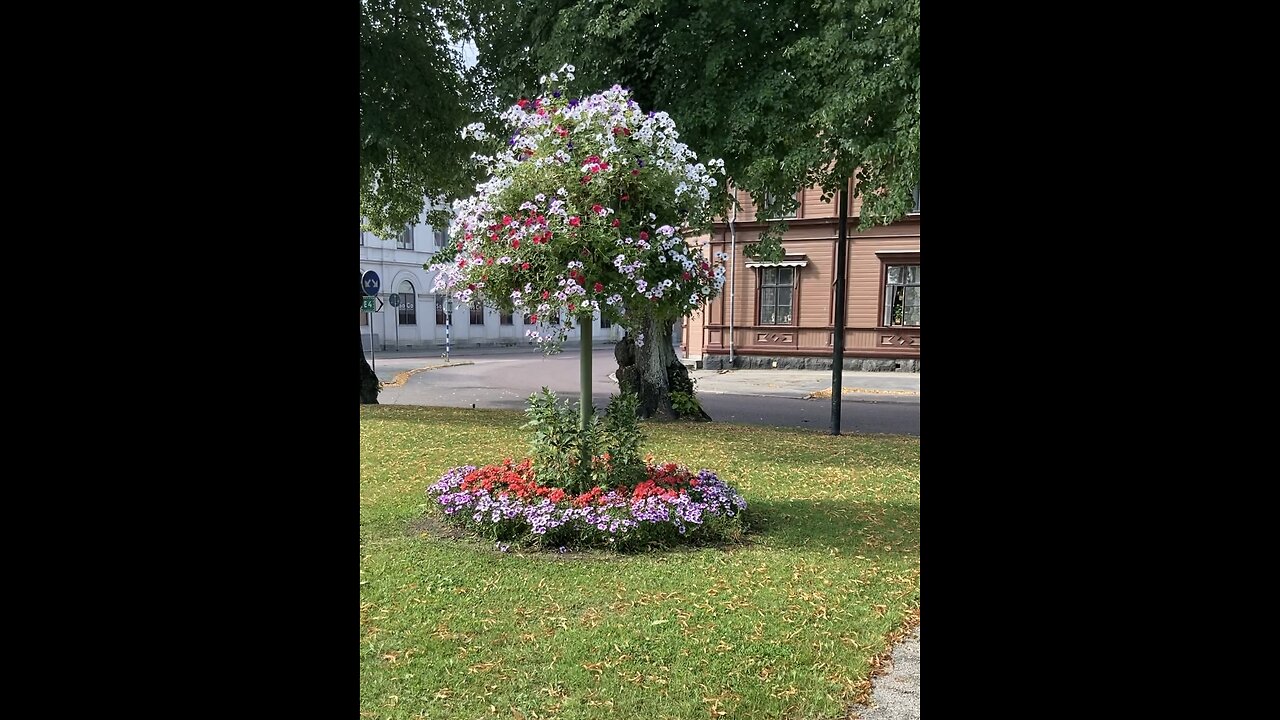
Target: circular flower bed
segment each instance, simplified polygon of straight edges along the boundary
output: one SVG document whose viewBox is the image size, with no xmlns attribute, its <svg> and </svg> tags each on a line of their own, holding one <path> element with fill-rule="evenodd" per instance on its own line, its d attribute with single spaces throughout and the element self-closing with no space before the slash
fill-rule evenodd
<svg viewBox="0 0 1280 720">
<path fill-rule="evenodd" d="M 747 505 L 741 494 L 706 468 L 696 472 L 675 463 L 646 465 L 646 478 L 633 486 L 597 487 L 575 496 L 561 488 L 539 485 L 530 459 L 516 463 L 509 459 L 498 465 L 453 467 L 427 489 L 448 522 L 496 540 L 519 541 L 546 547 L 601 546 L 622 549 L 695 540 L 717 540 L 737 537 L 742 531 L 741 516 Z"/>
</svg>

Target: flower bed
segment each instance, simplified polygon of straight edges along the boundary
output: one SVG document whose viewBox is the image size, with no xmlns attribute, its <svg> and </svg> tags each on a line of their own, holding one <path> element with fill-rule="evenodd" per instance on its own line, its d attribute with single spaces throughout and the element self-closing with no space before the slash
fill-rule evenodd
<svg viewBox="0 0 1280 720">
<path fill-rule="evenodd" d="M 509 458 L 499 465 L 453 467 L 426 490 L 450 522 L 496 540 L 517 540 L 548 547 L 569 546 L 641 547 L 651 543 L 668 544 L 696 539 L 711 540 L 735 537 L 742 531 L 741 516 L 747 505 L 742 496 L 708 469 L 695 472 L 674 463 L 647 465 L 646 479 L 632 486 L 597 487 L 575 496 L 561 488 L 539 485 L 530 459 L 515 463 Z"/>
</svg>

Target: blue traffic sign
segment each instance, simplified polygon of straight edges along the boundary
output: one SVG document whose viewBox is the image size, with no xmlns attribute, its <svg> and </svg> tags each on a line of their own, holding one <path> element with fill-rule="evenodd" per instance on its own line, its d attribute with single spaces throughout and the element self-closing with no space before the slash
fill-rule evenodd
<svg viewBox="0 0 1280 720">
<path fill-rule="evenodd" d="M 369 296 L 373 296 L 378 294 L 380 290 L 380 279 L 376 272 L 371 270 L 364 273 L 362 277 L 362 288 L 365 295 Z"/>
</svg>

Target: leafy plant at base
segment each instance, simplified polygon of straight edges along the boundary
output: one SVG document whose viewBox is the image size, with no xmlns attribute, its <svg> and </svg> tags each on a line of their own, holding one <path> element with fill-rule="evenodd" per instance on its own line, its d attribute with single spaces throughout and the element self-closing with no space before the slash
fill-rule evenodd
<svg viewBox="0 0 1280 720">
<path fill-rule="evenodd" d="M 691 393 L 681 391 L 671 390 L 671 403 L 678 416 L 683 417 L 692 416 L 697 414 L 700 408 L 699 404 Z"/>
<path fill-rule="evenodd" d="M 641 481 L 645 477 L 646 467 L 640 451 L 644 440 L 637 414 L 638 398 L 630 392 L 612 396 L 597 438 L 597 446 L 607 448 L 600 462 L 593 462 L 592 481 L 598 486 L 611 487 L 617 485 L 631 486 Z"/>
<path fill-rule="evenodd" d="M 530 454 L 537 468 L 539 477 L 545 484 L 558 486 L 579 493 L 584 482 L 583 474 L 578 470 L 580 442 L 582 434 L 579 427 L 579 412 L 566 400 L 559 400 L 545 385 L 539 393 L 530 394 L 525 412 L 529 419 L 521 428 L 530 432 L 529 441 Z"/>
<path fill-rule="evenodd" d="M 696 397 L 696 380 L 685 373 L 675 372 L 668 372 L 671 394 L 671 404 L 678 417 L 688 419 L 704 419 L 704 411 Z M 671 370 L 675 370 L 674 366 Z"/>
<path fill-rule="evenodd" d="M 529 419 L 521 428 L 530 431 L 530 451 L 540 484 L 560 487 L 574 494 L 582 493 L 591 487 L 609 488 L 621 485 L 633 485 L 641 481 L 645 474 L 645 464 L 641 455 L 643 437 L 636 414 L 637 400 L 634 395 L 626 394 L 612 396 L 604 417 L 598 416 L 592 407 L 592 420 L 585 435 L 578 426 L 579 412 L 568 400 L 560 400 L 545 386 L 541 392 L 530 395 L 525 413 Z M 605 449 L 598 455 L 592 455 L 590 468 L 583 469 L 579 460 L 581 445 L 584 439 L 589 447 Z"/>
</svg>

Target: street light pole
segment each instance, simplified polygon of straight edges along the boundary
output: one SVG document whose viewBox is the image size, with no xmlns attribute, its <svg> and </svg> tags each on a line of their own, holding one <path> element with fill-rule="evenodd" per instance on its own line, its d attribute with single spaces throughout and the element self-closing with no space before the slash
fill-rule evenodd
<svg viewBox="0 0 1280 720">
<path fill-rule="evenodd" d="M 844 328 L 846 323 L 847 305 L 846 279 L 847 275 L 847 240 L 848 202 L 847 187 L 840 190 L 838 199 L 839 215 L 838 243 L 836 257 L 835 289 L 834 293 L 835 305 L 833 343 L 831 434 L 838 437 L 841 433 L 842 374 L 844 347 Z"/>
</svg>

